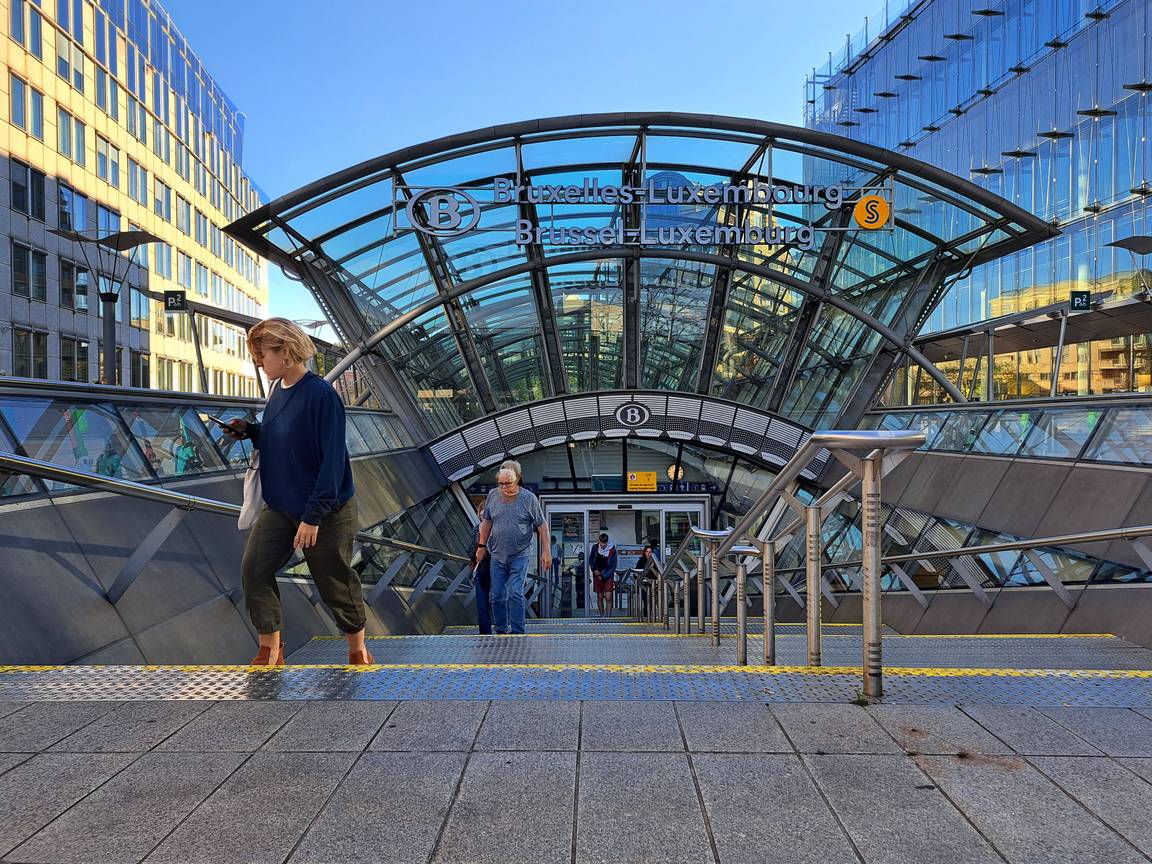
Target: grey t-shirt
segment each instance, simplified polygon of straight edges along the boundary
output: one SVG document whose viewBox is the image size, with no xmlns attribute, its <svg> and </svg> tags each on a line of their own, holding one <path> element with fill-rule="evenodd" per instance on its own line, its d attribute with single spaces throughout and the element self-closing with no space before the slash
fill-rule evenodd
<svg viewBox="0 0 1152 864">
<path fill-rule="evenodd" d="M 488 551 L 494 560 L 506 563 L 521 556 L 531 544 L 535 530 L 544 523 L 544 515 L 540 502 L 531 491 L 521 488 L 516 498 L 510 499 L 497 488 L 489 492 L 481 518 L 491 520 L 492 526 L 487 542 Z"/>
</svg>

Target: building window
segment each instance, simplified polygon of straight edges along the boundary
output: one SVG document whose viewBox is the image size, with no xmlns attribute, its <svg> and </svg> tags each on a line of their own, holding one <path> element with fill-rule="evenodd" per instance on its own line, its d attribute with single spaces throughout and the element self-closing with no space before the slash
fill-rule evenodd
<svg viewBox="0 0 1152 864">
<path fill-rule="evenodd" d="M 155 251 L 155 272 L 161 277 L 172 280 L 172 248 L 168 243 L 159 242 L 153 244 Z"/>
<path fill-rule="evenodd" d="M 85 313 L 88 309 L 88 271 L 84 268 L 67 261 L 61 260 L 60 265 L 60 303 L 61 307 Z"/>
<path fill-rule="evenodd" d="M 213 255 L 218 258 L 222 257 L 222 235 L 220 230 L 214 223 L 211 227 L 211 241 L 210 248 Z"/>
<path fill-rule="evenodd" d="M 96 148 L 97 160 L 97 175 L 115 188 L 119 187 L 120 150 L 102 137 L 97 136 Z"/>
<path fill-rule="evenodd" d="M 74 119 L 75 135 L 75 163 L 81 166 L 86 166 L 86 128 L 84 123 L 77 119 Z"/>
<path fill-rule="evenodd" d="M 208 270 L 204 265 L 197 262 L 195 266 L 195 289 L 197 294 L 201 296 L 207 296 L 208 290 Z"/>
<path fill-rule="evenodd" d="M 58 108 L 58 152 L 63 156 L 72 160 L 73 150 L 72 121 L 71 115 L 62 108 Z"/>
<path fill-rule="evenodd" d="M 47 296 L 47 254 L 33 249 L 30 255 L 30 267 L 31 299 L 46 302 Z"/>
<path fill-rule="evenodd" d="M 86 220 L 87 198 L 60 182 L 58 186 L 58 222 L 60 230 L 69 230 L 83 232 L 87 229 Z"/>
<path fill-rule="evenodd" d="M 177 195 L 177 208 L 176 212 L 177 218 L 177 228 L 186 235 L 190 235 L 191 231 L 191 203 L 181 196 Z"/>
<path fill-rule="evenodd" d="M 47 379 L 47 348 L 48 334 L 14 327 L 12 331 L 13 335 L 13 372 L 18 377 Z"/>
<path fill-rule="evenodd" d="M 149 358 L 147 354 L 142 352 L 130 351 L 131 375 L 131 387 L 145 388 L 150 387 L 150 379 Z"/>
<path fill-rule="evenodd" d="M 90 342 L 70 337 L 60 336 L 60 376 L 62 380 L 87 383 L 89 379 L 88 355 Z"/>
<path fill-rule="evenodd" d="M 42 141 L 44 140 L 44 95 L 34 88 L 29 88 L 31 111 L 31 126 L 30 130 L 33 136 Z"/>
<path fill-rule="evenodd" d="M 133 159 L 128 158 L 128 194 L 131 199 L 145 206 L 148 204 L 147 178 L 147 171 Z"/>
<path fill-rule="evenodd" d="M 11 6 L 10 37 L 20 45 L 25 45 L 25 0 L 11 0 Z"/>
<path fill-rule="evenodd" d="M 14 75 L 10 75 L 10 120 L 13 125 L 23 129 L 27 129 L 27 84 L 21 79 Z"/>
<path fill-rule="evenodd" d="M 178 252 L 178 259 L 177 281 L 181 287 L 187 290 L 191 290 L 192 286 L 192 259 L 183 252 Z"/>
<path fill-rule="evenodd" d="M 196 209 L 195 234 L 196 241 L 199 245 L 207 247 L 208 243 L 208 224 L 207 217 L 200 211 Z"/>
<path fill-rule="evenodd" d="M 154 177 L 154 186 L 153 195 L 154 213 L 169 222 L 172 222 L 172 190 L 158 178 Z"/>
<path fill-rule="evenodd" d="M 43 31 L 41 13 L 33 6 L 29 8 L 29 51 L 39 60 L 43 60 Z"/>
<path fill-rule="evenodd" d="M 11 241 L 11 293 L 15 296 L 26 297 L 30 297 L 30 284 L 29 277 L 31 248 Z"/>
<path fill-rule="evenodd" d="M 119 213 L 104 206 L 97 204 L 97 227 L 99 236 L 103 237 L 116 232 L 120 231 L 121 218 Z"/>
<path fill-rule="evenodd" d="M 137 288 L 133 287 L 130 290 L 130 326 L 146 330 L 149 325 L 149 318 L 150 312 L 149 297 Z"/>
</svg>

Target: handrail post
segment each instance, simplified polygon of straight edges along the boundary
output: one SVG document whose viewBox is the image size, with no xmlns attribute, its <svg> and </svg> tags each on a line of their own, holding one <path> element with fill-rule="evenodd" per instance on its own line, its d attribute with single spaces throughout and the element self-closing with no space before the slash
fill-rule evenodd
<svg viewBox="0 0 1152 864">
<path fill-rule="evenodd" d="M 675 632 L 678 636 L 681 632 L 680 604 L 681 588 L 681 583 L 678 582 L 673 585 L 673 600 L 674 608 Z"/>
<path fill-rule="evenodd" d="M 717 552 L 718 544 L 713 540 L 709 545 L 709 552 L 711 576 L 712 606 L 712 622 L 711 645 L 717 648 L 720 644 L 720 618 L 719 567 L 719 557 Z"/>
<path fill-rule="evenodd" d="M 880 698 L 883 692 L 881 587 L 880 506 L 881 465 L 879 457 L 873 456 L 863 460 L 863 473 L 861 490 L 862 506 L 862 599 L 864 694 L 869 697 Z"/>
<path fill-rule="evenodd" d="M 703 552 L 703 544 L 701 544 L 701 554 L 697 556 L 697 573 L 696 577 L 697 599 L 698 606 L 697 613 L 697 632 L 701 634 L 705 632 L 704 614 L 705 598 L 705 588 L 704 584 L 705 566 L 705 558 Z"/>
<path fill-rule="evenodd" d="M 775 546 L 771 540 L 760 540 L 761 553 L 763 589 L 764 597 L 764 663 L 767 667 L 776 665 L 776 639 L 775 626 L 776 622 L 775 581 Z"/>
<path fill-rule="evenodd" d="M 809 505 L 805 507 L 806 523 L 807 640 L 807 662 L 809 666 L 822 666 L 821 653 L 821 623 L 822 603 L 821 580 L 821 507 Z"/>
<path fill-rule="evenodd" d="M 742 561 L 737 565 L 736 573 L 737 628 L 738 632 L 737 647 L 737 665 L 747 665 L 747 626 L 746 589 L 747 565 Z"/>
<path fill-rule="evenodd" d="M 668 611 L 669 599 L 669 584 L 662 571 L 660 574 L 660 616 L 663 629 L 670 630 Z"/>
</svg>

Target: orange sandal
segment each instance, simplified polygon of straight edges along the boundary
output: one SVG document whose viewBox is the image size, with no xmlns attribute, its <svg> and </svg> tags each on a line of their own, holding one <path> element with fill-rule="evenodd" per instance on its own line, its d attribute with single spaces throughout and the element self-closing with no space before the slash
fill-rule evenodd
<svg viewBox="0 0 1152 864">
<path fill-rule="evenodd" d="M 277 657 L 275 663 L 271 663 L 271 649 L 267 646 L 260 646 L 256 657 L 251 661 L 249 665 L 256 666 L 284 666 L 286 661 L 282 642 L 279 647 Z"/>
<path fill-rule="evenodd" d="M 370 652 L 366 648 L 362 651 L 352 652 L 349 653 L 348 665 L 360 666 L 363 665 L 374 665 L 375 661 Z"/>
</svg>

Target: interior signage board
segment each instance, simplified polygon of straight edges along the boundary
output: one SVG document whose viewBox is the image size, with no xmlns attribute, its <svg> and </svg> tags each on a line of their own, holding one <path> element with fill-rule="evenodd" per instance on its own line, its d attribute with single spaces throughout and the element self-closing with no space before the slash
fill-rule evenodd
<svg viewBox="0 0 1152 864">
<path fill-rule="evenodd" d="M 628 492 L 653 492 L 657 491 L 657 474 L 653 471 L 649 472 L 643 471 L 639 472 L 635 471 L 631 471 L 627 473 L 627 485 L 626 487 Z"/>
</svg>

